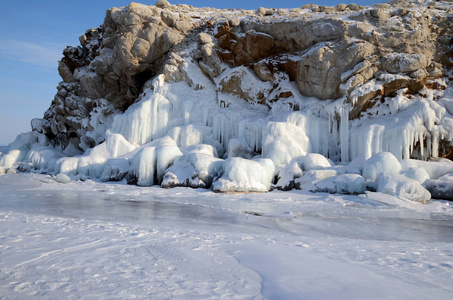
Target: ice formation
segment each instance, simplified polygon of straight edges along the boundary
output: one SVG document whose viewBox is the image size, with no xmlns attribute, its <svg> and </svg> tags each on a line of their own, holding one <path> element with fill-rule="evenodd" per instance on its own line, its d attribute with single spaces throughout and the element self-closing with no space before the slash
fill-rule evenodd
<svg viewBox="0 0 453 300">
<path fill-rule="evenodd" d="M 81 46 L 67 48 L 58 67 L 63 79 L 53 102 L 43 119 L 33 119 L 31 132 L 20 135 L 0 156 L 1 172 L 16 167 L 20 170 L 42 172 L 84 180 L 91 178 L 107 181 L 125 181 L 142 186 L 159 185 L 166 187 L 184 186 L 209 188 L 222 192 L 243 192 L 298 188 L 331 193 L 362 193 L 367 188 L 425 203 L 428 193 L 421 184 L 453 172 L 453 163 L 449 160 L 431 160 L 451 155 L 453 136 L 452 46 L 451 7 L 448 3 L 424 1 L 403 2 L 393 5 L 381 4 L 370 7 L 349 6 L 323 7 L 314 5 L 300 9 L 269 10 L 269 14 L 251 11 L 199 9 L 183 5 L 160 7 L 131 3 L 128 7 L 109 9 L 102 28 L 89 30 L 81 38 Z"/>
</svg>

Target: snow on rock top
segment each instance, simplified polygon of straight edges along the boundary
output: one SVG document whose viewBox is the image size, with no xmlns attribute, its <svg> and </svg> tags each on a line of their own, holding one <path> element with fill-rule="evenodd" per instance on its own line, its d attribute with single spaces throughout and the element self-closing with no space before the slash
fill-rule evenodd
<svg viewBox="0 0 453 300">
<path fill-rule="evenodd" d="M 102 27 L 88 30 L 80 38 L 80 46 L 65 48 L 58 68 L 61 78 L 54 100 L 42 119 L 31 120 L 32 132 L 21 135 L 0 154 L 0 165 L 6 169 L 16 167 L 20 170 L 64 174 L 75 179 L 125 180 L 139 185 L 186 186 L 211 188 L 218 191 L 266 191 L 270 189 L 309 188 L 320 191 L 357 193 L 363 190 L 361 175 L 372 189 L 377 187 L 403 195 L 403 189 L 376 183 L 380 174 L 405 175 L 421 183 L 452 172 L 446 164 L 416 161 L 452 156 L 453 126 L 453 69 L 453 15 L 450 3 L 426 1 L 399 1 L 390 5 L 359 6 L 352 4 L 332 7 L 313 5 L 292 9 L 223 10 L 171 4 L 160 0 L 154 7 L 131 2 L 127 7 L 108 9 Z"/>
</svg>

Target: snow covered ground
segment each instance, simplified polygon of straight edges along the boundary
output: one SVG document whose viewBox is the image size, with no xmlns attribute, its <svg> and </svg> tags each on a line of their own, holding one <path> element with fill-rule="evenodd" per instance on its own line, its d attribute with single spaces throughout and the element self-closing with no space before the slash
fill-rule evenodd
<svg viewBox="0 0 453 300">
<path fill-rule="evenodd" d="M 90 181 L 58 184 L 49 175 L 11 174 L 0 177 L 0 299 L 270 299 L 451 299 L 453 292 L 453 209 L 449 202 L 434 200 L 428 204 L 401 200 L 392 196 L 369 192 L 360 196 L 317 194 L 301 191 L 242 194 L 217 194 L 207 190 L 182 188 L 141 187 Z"/>
</svg>

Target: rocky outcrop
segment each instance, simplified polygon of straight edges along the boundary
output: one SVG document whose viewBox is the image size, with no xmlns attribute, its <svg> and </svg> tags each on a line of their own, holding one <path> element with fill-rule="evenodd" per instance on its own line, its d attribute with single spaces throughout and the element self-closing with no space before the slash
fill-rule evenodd
<svg viewBox="0 0 453 300">
<path fill-rule="evenodd" d="M 103 23 L 99 28 L 87 30 L 80 38 L 80 46 L 65 48 L 58 68 L 62 81 L 50 107 L 44 116 L 45 121 L 32 124 L 33 130 L 46 134 L 52 143 L 63 149 L 85 150 L 102 142 L 114 115 L 125 111 L 131 105 L 140 100 L 144 86 L 149 86 L 152 80 L 162 73 L 166 82 L 185 81 L 196 90 L 203 87 L 189 73 L 188 62 L 196 63 L 211 82 L 215 84 L 218 92 L 241 98 L 250 103 L 261 104 L 270 108 L 283 101 L 295 110 L 300 109 L 300 96 L 308 96 L 331 100 L 342 99 L 350 105 L 349 119 L 358 119 L 377 104 L 385 101 L 386 97 L 394 97 L 399 93 L 418 95 L 433 95 L 428 90 L 439 90 L 446 85 L 437 79 L 452 77 L 448 70 L 453 67 L 452 3 L 402 1 L 365 7 L 353 4 L 340 4 L 335 7 L 312 5 L 294 9 L 280 9 L 260 8 L 255 11 L 237 10 L 217 10 L 210 8 L 196 8 L 186 5 L 172 5 L 167 1 L 159 0 L 155 6 L 132 3 L 125 7 L 108 9 Z M 252 86 L 243 83 L 254 81 Z"/>
</svg>

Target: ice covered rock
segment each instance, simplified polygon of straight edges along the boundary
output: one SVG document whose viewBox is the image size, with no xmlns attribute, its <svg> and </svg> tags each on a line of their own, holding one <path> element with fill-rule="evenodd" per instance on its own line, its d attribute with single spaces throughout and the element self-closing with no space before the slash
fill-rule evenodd
<svg viewBox="0 0 453 300">
<path fill-rule="evenodd" d="M 353 159 L 344 169 L 346 173 L 353 174 L 357 174 L 361 175 L 362 173 L 363 167 L 366 161 L 365 157 L 361 155 Z"/>
<path fill-rule="evenodd" d="M 224 161 L 222 159 L 216 158 L 217 154 L 215 148 L 210 145 L 205 145 L 192 146 L 185 150 L 184 154 L 174 161 L 174 163 L 171 167 L 167 169 L 162 181 L 161 186 L 165 188 L 181 186 L 196 188 L 210 188 L 214 179 L 218 178 L 222 174 Z"/>
<path fill-rule="evenodd" d="M 296 157 L 306 155 L 308 148 L 309 140 L 303 128 L 290 123 L 276 122 L 269 122 L 263 133 L 262 149 L 263 157 L 271 159 L 274 163 L 277 166 L 286 164 Z"/>
<path fill-rule="evenodd" d="M 401 165 L 394 155 L 388 152 L 382 152 L 374 155 L 367 160 L 363 166 L 363 171 L 362 175 L 366 180 L 375 181 L 381 173 L 389 174 L 399 174 L 402 169 Z"/>
<path fill-rule="evenodd" d="M 53 173 L 55 169 L 56 163 L 59 159 L 65 156 L 64 153 L 53 148 L 45 146 L 41 146 L 37 144 L 33 145 L 28 153 L 26 158 L 24 162 L 21 166 L 23 169 L 24 164 L 28 164 L 31 169 L 38 170 L 42 172 L 48 172 Z"/>
<path fill-rule="evenodd" d="M 223 170 L 224 161 L 223 160 L 204 153 L 186 153 L 175 161 L 174 165 L 169 168 L 165 174 L 162 181 L 161 186 L 165 188 L 180 186 L 195 188 L 210 188 L 214 179 L 219 177 Z"/>
<path fill-rule="evenodd" d="M 437 179 L 440 177 L 453 172 L 453 161 L 446 159 L 440 159 L 436 161 L 424 161 L 411 159 L 409 160 L 402 160 L 401 163 L 403 167 L 403 170 L 409 170 L 410 168 L 421 169 L 425 171 L 428 175 L 430 179 Z"/>
<path fill-rule="evenodd" d="M 5 169 L 4 168 L 0 166 L 0 175 L 5 175 Z"/>
<path fill-rule="evenodd" d="M 251 159 L 253 155 L 253 151 L 248 145 L 245 139 L 243 138 L 239 138 L 241 139 L 232 139 L 229 141 L 228 148 L 228 157 L 240 157 L 248 159 Z"/>
<path fill-rule="evenodd" d="M 122 181 L 130 171 L 130 160 L 126 157 L 121 157 L 119 158 L 112 158 L 107 160 L 105 164 L 103 172 L 100 178 L 103 181 Z"/>
<path fill-rule="evenodd" d="M 272 180 L 274 176 L 275 167 L 270 159 L 247 160 L 242 158 L 235 157 L 233 158 L 228 158 L 224 164 L 224 172 L 221 178 L 213 183 L 213 190 L 217 192 L 265 192 L 269 191 Z"/>
<path fill-rule="evenodd" d="M 8 147 L 8 151 L 0 156 L 0 166 L 3 166 L 5 168 L 11 168 L 17 163 L 24 160 L 24 159 L 33 145 L 38 144 L 45 144 L 45 142 L 40 142 L 40 135 L 36 132 L 27 132 L 29 133 L 24 133 L 17 136 L 14 142 L 11 143 Z"/>
<path fill-rule="evenodd" d="M 438 180 L 446 181 L 450 181 L 453 182 L 453 173 L 450 173 L 446 174 L 438 178 Z"/>
<path fill-rule="evenodd" d="M 84 155 L 71 157 L 64 157 L 57 160 L 55 166 L 55 172 L 73 176 L 80 175 L 88 177 L 100 178 L 103 172 L 106 161 L 110 158 L 115 158 L 124 155 L 132 151 L 137 148 L 129 143 L 122 135 L 108 132 L 106 141 L 103 143 L 87 151 Z"/>
<path fill-rule="evenodd" d="M 430 192 L 426 189 L 417 181 L 398 174 L 386 174 L 380 173 L 377 179 L 377 186 L 376 191 L 382 193 L 386 194 L 393 195 L 402 199 L 424 203 L 427 203 L 431 198 Z"/>
<path fill-rule="evenodd" d="M 429 175 L 424 169 L 420 168 L 409 167 L 404 173 L 405 176 L 407 177 L 415 180 L 422 184 L 428 179 L 430 179 Z"/>
<path fill-rule="evenodd" d="M 173 163 L 175 159 L 182 155 L 182 153 L 173 140 L 167 137 L 154 141 L 139 148 L 130 160 L 131 169 L 128 174 L 128 183 L 134 183 L 140 186 L 151 186 L 155 184 L 161 184 L 166 171 Z"/>
<path fill-rule="evenodd" d="M 16 174 L 17 172 L 18 171 L 14 168 L 8 168 L 5 173 L 6 174 Z"/>
<path fill-rule="evenodd" d="M 305 171 L 312 170 L 316 170 L 333 167 L 331 166 L 335 165 L 325 157 L 323 155 L 316 153 L 308 153 L 307 155 L 299 159 L 301 163 L 302 169 Z"/>
<path fill-rule="evenodd" d="M 55 181 L 58 181 L 56 182 L 65 184 L 70 182 L 71 180 L 71 178 L 65 174 L 61 173 L 60 173 L 55 177 Z"/>
<path fill-rule="evenodd" d="M 437 179 L 429 179 L 424 182 L 423 185 L 431 194 L 431 197 L 437 199 L 441 199 L 453 201 L 453 181 L 449 180 L 448 181 L 441 178 Z"/>
<path fill-rule="evenodd" d="M 293 161 L 288 164 L 284 166 L 277 167 L 276 170 L 277 176 L 276 174 L 277 180 L 276 187 L 280 190 L 287 190 L 296 189 L 300 188 L 299 184 L 296 184 L 296 179 L 301 177 L 303 174 L 303 172 L 299 165 L 298 161 Z"/>
<path fill-rule="evenodd" d="M 341 175 L 335 176 L 324 179 L 319 180 L 314 182 L 314 188 L 310 189 L 310 191 L 315 192 L 340 193 L 338 194 L 360 194 L 365 192 L 367 187 L 366 183 L 363 177 L 357 174 L 343 174 Z"/>
<path fill-rule="evenodd" d="M 325 169 L 323 170 L 312 170 L 302 173 L 304 174 L 300 177 L 295 179 L 295 185 L 302 189 L 306 190 L 310 190 L 314 189 L 314 185 L 317 181 L 333 177 L 338 175 L 337 171 L 333 169 Z"/>
</svg>

